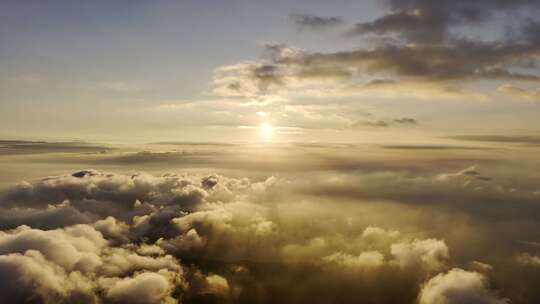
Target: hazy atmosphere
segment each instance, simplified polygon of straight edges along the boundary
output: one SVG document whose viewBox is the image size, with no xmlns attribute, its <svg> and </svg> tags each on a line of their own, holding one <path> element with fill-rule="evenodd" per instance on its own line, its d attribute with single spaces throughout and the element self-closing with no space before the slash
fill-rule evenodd
<svg viewBox="0 0 540 304">
<path fill-rule="evenodd" d="M 272 1 L 254 0 L 206 1 L 33 1 L 0 0 L 0 303 L 94 303 L 261 303 L 532 304 L 540 302 L 540 0 L 475 0 Z"/>
</svg>

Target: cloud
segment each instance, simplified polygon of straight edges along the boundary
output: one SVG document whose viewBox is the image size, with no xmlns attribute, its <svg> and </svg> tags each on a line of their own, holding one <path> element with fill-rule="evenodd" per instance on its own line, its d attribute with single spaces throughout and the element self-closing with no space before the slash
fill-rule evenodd
<svg viewBox="0 0 540 304">
<path fill-rule="evenodd" d="M 0 199 L 8 204 L 15 204 L 19 202 L 24 202 L 26 206 L 45 206 L 69 200 L 71 206 L 75 206 L 78 210 L 101 214 L 116 215 L 123 212 L 136 211 L 135 205 L 138 200 L 146 203 L 162 205 L 176 205 L 186 209 L 193 208 L 204 200 L 208 194 L 200 180 L 193 180 L 181 176 L 171 175 L 156 177 L 146 174 L 125 175 L 105 173 L 93 170 L 82 170 L 69 175 L 59 176 L 44 179 L 34 184 L 22 183 L 5 193 Z"/>
<path fill-rule="evenodd" d="M 488 182 L 478 179 L 485 176 L 479 167 L 466 167 L 459 170 L 431 175 L 415 176 L 401 172 L 356 173 L 343 175 L 330 173 L 331 180 L 320 179 L 317 173 L 310 180 L 269 178 L 256 181 L 245 178 L 233 178 L 215 174 L 117 174 L 88 169 L 20 185 L 4 191 L 1 202 L 7 212 L 17 212 L 19 219 L 10 225 L 24 224 L 13 229 L 5 227 L 0 234 L 0 278 L 21 278 L 9 281 L 14 287 L 1 294 L 7 299 L 23 302 L 33 298 L 45 302 L 117 303 L 194 302 L 207 301 L 230 302 L 272 298 L 282 302 L 294 296 L 303 301 L 340 299 L 342 303 L 355 303 L 368 299 L 383 303 L 395 301 L 397 297 L 405 303 L 412 303 L 417 299 L 455 299 L 448 292 L 448 270 L 479 259 L 477 255 L 467 254 L 467 244 L 450 237 L 455 232 L 463 238 L 463 212 L 471 214 L 469 225 L 479 225 L 478 231 L 471 228 L 471 236 L 479 237 L 483 221 L 494 216 L 482 208 L 481 201 L 489 201 L 488 207 L 497 215 L 508 214 L 507 209 L 533 217 L 536 209 L 515 207 L 517 202 L 532 201 L 535 196 L 520 189 L 512 191 L 499 188 L 498 179 Z M 85 216 L 83 225 L 66 221 L 47 227 L 38 212 L 72 207 Z M 428 221 L 446 222 L 440 213 L 451 216 L 453 227 L 423 225 Z M 500 260 L 488 261 L 495 267 L 481 276 L 499 275 Z M 426 208 L 420 215 L 414 204 L 432 204 L 433 209 Z M 381 221 L 380 214 L 395 214 L 402 216 Z M 420 225 L 413 229 L 405 222 L 409 217 Z M 463 202 L 456 211 L 446 212 L 456 202 Z M 501 227 L 493 224 L 488 232 L 490 236 Z M 512 247 L 501 246 L 498 250 L 511 253 Z M 467 294 L 471 288 L 467 285 L 459 291 Z M 339 190 L 354 198 L 352 204 Z M 395 200 L 393 206 L 380 201 Z M 263 294 L 252 294 L 256 286 Z M 310 194 L 304 191 L 308 182 Z M 485 246 L 493 246 L 489 238 Z M 330 205 L 325 199 L 332 196 Z M 495 233 L 498 240 L 503 234 Z"/>
<path fill-rule="evenodd" d="M 510 301 L 499 297 L 487 288 L 486 278 L 482 274 L 455 268 L 446 273 L 437 275 L 425 283 L 419 295 L 419 303 L 424 304 L 449 304 L 466 303 L 499 304 L 510 303 Z"/>
<path fill-rule="evenodd" d="M 382 35 L 390 33 L 401 33 L 405 35 L 409 41 L 422 42 L 439 42 L 445 39 L 446 32 L 446 28 L 448 21 L 443 15 L 437 12 L 427 11 L 419 9 L 409 11 L 399 11 L 390 13 L 371 22 L 359 23 L 346 32 L 346 36 L 355 36 L 373 33 L 373 34 Z"/>
<path fill-rule="evenodd" d="M 345 80 L 351 77 L 353 72 L 350 68 L 343 66 L 322 65 L 316 66 L 286 66 L 276 61 L 268 62 L 263 61 L 259 62 L 248 61 L 221 67 L 214 70 L 213 91 L 216 96 L 241 99 L 244 103 L 251 103 L 261 105 L 279 101 L 286 102 L 287 96 L 295 92 L 305 93 L 310 90 L 321 91 L 314 88 L 322 83 L 334 83 Z M 269 52 L 271 57 L 292 56 L 301 52 L 300 50 L 292 49 L 279 45 L 266 45 L 265 49 Z"/>
<path fill-rule="evenodd" d="M 101 234 L 89 226 L 83 225 L 77 225 L 67 228 L 47 231 L 20 226 L 15 230 L 0 235 L 0 253 L 4 254 L 11 253 L 23 253 L 29 250 L 38 250 L 44 257 L 69 271 L 91 271 L 99 266 L 100 263 L 98 254 L 106 245 L 106 241 L 102 238 Z"/>
<path fill-rule="evenodd" d="M 501 86 L 497 88 L 497 91 L 512 96 L 531 101 L 540 101 L 540 90 L 529 90 L 508 84 Z"/>
<path fill-rule="evenodd" d="M 401 267 L 426 267 L 426 271 L 436 271 L 441 269 L 444 265 L 449 257 L 449 250 L 445 243 L 442 241 L 434 239 L 428 239 L 424 240 L 415 240 L 411 242 L 403 242 L 392 244 L 391 249 L 391 253 L 395 256 L 397 261 Z"/>
<path fill-rule="evenodd" d="M 253 98 L 276 93 L 285 83 L 284 76 L 278 66 L 270 64 L 265 64 L 254 62 L 244 62 L 237 64 L 218 68 L 214 73 L 214 93 L 221 96 L 248 98 Z"/>
<path fill-rule="evenodd" d="M 14 230 L 2 232 L 0 236 L 0 278 L 5 286 L 9 281 L 12 288 L 2 290 L 3 299 L 11 299 L 15 302 L 25 302 L 33 299 L 46 303 L 95 303 L 101 294 L 105 293 L 107 298 L 116 301 L 125 302 L 129 298 L 131 303 L 153 303 L 170 292 L 170 284 L 182 285 L 182 272 L 178 261 L 170 256 L 161 254 L 152 257 L 142 256 L 130 249 L 111 247 L 98 231 L 87 225 L 77 225 L 53 230 L 31 229 L 25 226 L 21 226 Z M 128 276 L 137 271 L 147 271 L 133 277 Z"/>
<path fill-rule="evenodd" d="M 509 46 L 507 50 L 498 47 L 491 50 L 491 46 L 474 43 L 462 43 L 457 46 L 434 46 L 392 45 L 375 48 L 331 53 L 311 53 L 304 50 L 292 49 L 282 45 L 267 45 L 266 49 L 272 59 L 271 63 L 258 63 L 259 65 L 270 64 L 279 78 L 279 86 L 274 86 L 273 94 L 289 95 L 294 93 L 306 96 L 315 95 L 341 97 L 362 95 L 378 97 L 400 98 L 404 96 L 417 99 L 487 100 L 483 94 L 462 87 L 460 82 L 466 79 L 503 77 L 502 73 L 495 74 L 483 71 L 502 60 L 513 60 L 512 57 L 519 57 L 519 49 Z M 258 78 L 253 76 L 253 72 L 242 72 L 248 77 L 237 75 L 232 78 L 221 76 L 215 80 L 216 94 L 229 94 L 226 86 L 232 83 L 246 83 L 249 88 L 257 88 Z M 250 93 L 245 95 L 253 97 L 264 94 L 269 91 L 248 89 Z M 365 74 L 376 77 L 365 83 L 358 83 L 358 79 Z M 390 74 L 399 79 L 378 78 L 378 75 Z M 515 74 L 508 73 L 506 78 L 516 78 Z M 494 54 L 483 54 L 488 52 L 494 52 Z M 235 86 L 236 91 L 241 86 Z"/>
<path fill-rule="evenodd" d="M 521 253 L 516 257 L 516 261 L 517 263 L 529 266 L 540 266 L 540 258 L 539 256 L 531 255 L 527 253 Z"/>
<path fill-rule="evenodd" d="M 407 117 L 403 117 L 401 118 L 397 118 L 393 120 L 396 123 L 401 124 L 416 125 L 418 123 L 416 119 Z"/>
<path fill-rule="evenodd" d="M 490 40 L 480 40 L 456 33 L 460 27 L 487 23 L 497 11 L 502 10 L 511 16 L 525 10 L 533 11 L 540 8 L 537 4 L 527 1 L 519 1 L 515 3 L 489 2 L 473 3 L 462 1 L 453 2 L 445 1 L 436 5 L 423 1 L 409 1 L 402 3 L 390 1 L 387 14 L 374 21 L 360 23 L 348 31 L 346 35 L 357 35 L 372 34 L 381 39 L 385 39 L 390 34 L 398 37 L 389 42 L 377 44 L 371 47 L 329 52 L 310 51 L 293 48 L 280 44 L 267 44 L 265 48 L 270 60 L 258 64 L 271 66 L 275 76 L 280 74 L 280 94 L 286 94 L 298 91 L 304 94 L 316 92 L 321 94 L 338 91 L 344 95 L 353 93 L 351 89 L 362 90 L 388 89 L 405 91 L 419 91 L 430 98 L 453 95 L 458 99 L 488 99 L 483 93 L 468 90 L 465 84 L 470 81 L 486 80 L 495 81 L 505 80 L 538 81 L 539 77 L 528 69 L 517 69 L 523 66 L 522 62 L 534 60 L 540 51 L 540 40 L 535 33 L 539 23 L 532 19 L 516 24 L 517 38 L 497 37 Z M 324 89 L 324 79 L 340 79 L 342 88 Z M 364 85 L 358 85 L 358 80 L 367 75 L 376 79 Z M 298 22 L 308 22 L 309 18 L 305 16 L 296 18 Z M 260 77 L 248 72 L 256 83 Z M 308 89 L 311 82 L 315 88 Z M 236 83 L 249 82 L 245 79 Z M 239 87 L 233 84 L 235 90 Z"/>
<path fill-rule="evenodd" d="M 467 87 L 467 82 L 483 80 L 498 81 L 503 80 L 538 81 L 538 76 L 533 73 L 515 72 L 523 61 L 534 59 L 540 51 L 540 41 L 527 36 L 523 41 L 504 40 L 488 41 L 457 39 L 443 43 L 428 44 L 395 43 L 366 48 L 329 52 L 316 52 L 292 48 L 278 44 L 267 44 L 265 48 L 269 59 L 258 62 L 244 62 L 234 65 L 221 67 L 216 70 L 214 80 L 214 95 L 263 101 L 270 97 L 275 98 L 280 95 L 285 103 L 292 96 L 314 96 L 339 97 L 364 96 L 394 98 L 431 99 L 468 100 L 484 101 L 490 98 L 483 92 Z M 499 90 L 522 95 L 533 95 L 507 86 Z M 360 83 L 367 76 L 373 79 Z"/>
<path fill-rule="evenodd" d="M 536 82 L 540 81 L 540 77 L 536 75 L 525 74 L 515 73 L 511 72 L 506 69 L 499 67 L 493 67 L 491 68 L 487 68 L 477 71 L 477 74 L 487 78 L 496 79 L 505 79 L 512 80 L 527 81 Z M 500 87 L 504 89 L 504 86 Z"/>
<path fill-rule="evenodd" d="M 383 145 L 385 146 L 381 146 L 386 149 L 407 150 L 485 150 L 490 148 L 470 146 L 448 145 Z"/>
<path fill-rule="evenodd" d="M 533 145 L 540 144 L 540 137 L 531 135 L 532 136 L 522 135 L 461 135 L 457 136 L 453 136 L 449 138 L 460 140 L 469 141 L 488 142 L 499 143 L 520 144 L 528 144 Z"/>
<path fill-rule="evenodd" d="M 343 19 L 340 17 L 325 17 L 309 15 L 297 14 L 293 14 L 289 16 L 291 20 L 296 26 L 299 31 L 308 30 L 323 30 L 335 27 L 344 23 Z"/>
<path fill-rule="evenodd" d="M 495 43 L 488 43 L 461 41 L 451 45 L 388 45 L 370 49 L 363 49 L 348 51 L 342 51 L 330 53 L 305 53 L 291 57 L 279 58 L 278 63 L 286 64 L 292 66 L 312 67 L 331 65 L 341 67 L 346 66 L 363 70 L 370 73 L 392 73 L 403 78 L 417 78 L 434 81 L 462 80 L 466 79 L 485 78 L 492 79 L 495 75 L 488 73 L 482 73 L 482 70 L 528 58 L 537 54 L 540 49 L 538 45 L 532 43 L 523 45 L 518 45 Z M 496 78 L 501 78 L 498 73 Z"/>
<path fill-rule="evenodd" d="M 378 267 L 382 265 L 384 261 L 384 256 L 380 252 L 376 251 L 368 251 L 360 253 L 358 256 L 337 252 L 329 256 L 323 257 L 324 262 L 333 263 L 347 267 L 351 267 L 353 268 L 357 267 L 364 268 Z"/>
<path fill-rule="evenodd" d="M 206 284 L 205 289 L 204 287 L 204 292 L 208 292 L 212 294 L 222 294 L 226 295 L 230 292 L 230 288 L 226 278 L 223 277 L 215 274 L 211 274 L 205 278 Z"/>
<path fill-rule="evenodd" d="M 366 121 L 360 121 L 356 122 L 351 126 L 354 127 L 354 128 L 363 126 L 374 127 L 388 127 L 389 125 L 386 121 L 382 120 L 368 120 Z"/>
<path fill-rule="evenodd" d="M 111 147 L 76 141 L 72 142 L 56 142 L 34 141 L 6 140 L 0 140 L 0 155 L 13 155 L 26 154 L 49 153 L 106 153 L 113 150 Z"/>
<path fill-rule="evenodd" d="M 142 273 L 133 277 L 121 279 L 114 283 L 111 288 L 107 292 L 106 297 L 114 303 L 136 303 L 145 304 L 158 303 L 164 301 L 164 298 L 167 297 L 171 290 L 171 287 L 166 277 L 157 273 Z"/>
<path fill-rule="evenodd" d="M 28 225 L 0 232 L 0 257 L 7 259 L 9 263 L 21 263 L 16 273 L 11 270 L 5 270 L 21 279 L 16 287 L 5 294 L 5 298 L 25 301 L 35 297 L 43 301 L 70 302 L 76 294 L 82 303 L 103 300 L 113 302 L 154 303 L 158 301 L 176 301 L 181 293 L 191 300 L 210 297 L 229 299 L 248 288 L 256 279 L 240 281 L 232 274 L 222 269 L 228 265 L 240 265 L 250 273 L 254 270 L 247 261 L 258 263 L 276 263 L 284 266 L 284 275 L 292 279 L 295 266 L 323 268 L 332 273 L 339 267 L 344 267 L 353 274 L 356 268 L 392 268 L 396 259 L 403 259 L 401 254 L 385 255 L 393 244 L 410 244 L 397 232 L 371 227 L 362 233 L 362 241 L 357 245 L 361 252 L 357 254 L 354 248 L 338 244 L 332 228 L 321 235 L 315 227 L 307 229 L 308 235 L 288 235 L 287 225 L 305 225 L 310 218 L 303 216 L 295 220 L 272 216 L 271 208 L 267 205 L 277 182 L 273 178 L 257 183 L 244 179 L 232 179 L 216 175 L 198 177 L 169 174 L 159 177 L 144 174 L 122 175 L 101 172 L 94 170 L 84 170 L 65 175 L 49 178 L 9 190 L 2 202 L 6 208 L 15 202 L 20 206 L 27 204 L 32 208 L 22 209 L 33 215 L 41 208 L 82 208 L 88 215 L 89 224 L 56 223 L 59 228 L 48 230 L 30 227 L 42 226 L 40 217 L 27 215 L 18 220 Z M 206 193 L 196 198 L 196 205 L 185 209 L 186 195 L 193 191 Z M 270 277 L 260 277 L 262 284 L 268 288 L 277 283 Z M 432 263 L 419 250 L 418 264 Z M 406 276 L 416 277 L 418 269 L 402 269 Z M 217 268 L 210 267 L 211 273 L 204 273 L 212 261 L 220 261 Z M 139 214 L 135 210 L 144 204 L 150 206 Z M 58 206 L 49 205 L 58 200 L 67 200 Z M 106 208 L 94 208 L 94 204 L 106 204 Z M 52 276 L 41 284 L 37 283 L 45 276 Z M 192 266 L 181 265 L 180 261 L 184 261 Z M 305 295 L 305 299 L 311 299 L 312 295 Z"/>
<path fill-rule="evenodd" d="M 17 253 L 15 254 L 0 255 L 0 279 L 4 287 L 0 292 L 3 300 L 12 303 L 23 303 L 33 299 L 47 303 L 68 303 L 71 301 L 75 301 L 83 303 L 91 303 L 96 299 L 90 295 L 87 295 L 87 291 L 92 288 L 92 283 L 77 273 L 69 276 L 59 267 L 47 261 L 39 251 L 30 250 L 22 254 Z"/>
<path fill-rule="evenodd" d="M 0 221 L 0 229 L 12 229 L 28 223 L 32 223 L 33 227 L 43 229 L 53 229 L 80 223 L 89 223 L 96 219 L 96 217 L 89 213 L 80 211 L 76 208 L 67 201 L 56 205 L 48 205 L 46 209 L 26 208 L 14 208 L 1 210 Z"/>
<path fill-rule="evenodd" d="M 480 171 L 477 166 L 471 166 L 457 171 L 432 175 L 416 176 L 409 176 L 407 172 L 380 172 L 342 179 L 325 179 L 310 183 L 311 187 L 299 186 L 301 190 L 308 194 L 316 196 L 323 196 L 334 199 L 338 198 L 355 200 L 372 201 L 383 201 L 406 205 L 410 207 L 432 208 L 446 212 L 457 212 L 471 216 L 478 222 L 483 221 L 489 223 L 496 219 L 510 218 L 514 220 L 527 218 L 532 214 L 540 214 L 540 210 L 537 205 L 538 195 L 535 187 L 524 186 L 521 190 L 517 185 Z"/>
<path fill-rule="evenodd" d="M 401 118 L 398 118 L 390 120 L 360 120 L 353 123 L 352 126 L 354 128 L 365 126 L 372 127 L 388 127 L 392 125 L 390 124 L 399 125 L 416 125 L 417 123 L 416 119 L 405 117 Z"/>
<path fill-rule="evenodd" d="M 454 39 L 456 34 L 452 31 L 457 27 L 470 26 L 478 26 L 490 20 L 496 12 L 503 10 L 510 15 L 517 13 L 522 9 L 538 10 L 537 3 L 529 1 L 477 1 L 473 2 L 465 1 L 440 1 L 436 4 L 431 2 L 422 0 L 404 1 L 383 1 L 387 9 L 387 13 L 371 22 L 363 22 L 357 24 L 346 32 L 348 36 L 371 34 L 382 35 L 394 34 L 400 36 L 408 42 L 430 44 L 440 43 Z"/>
<path fill-rule="evenodd" d="M 402 80 L 400 81 L 388 79 L 379 79 L 377 78 L 361 84 L 356 83 L 348 85 L 341 89 L 341 94 L 353 96 L 365 96 L 373 98 L 388 98 L 392 99 L 399 98 L 407 98 L 415 100 L 429 100 L 472 101 L 484 101 L 488 98 L 480 93 L 464 88 L 460 87 L 455 83 L 440 82 L 427 80 L 420 81 L 416 80 Z"/>
</svg>

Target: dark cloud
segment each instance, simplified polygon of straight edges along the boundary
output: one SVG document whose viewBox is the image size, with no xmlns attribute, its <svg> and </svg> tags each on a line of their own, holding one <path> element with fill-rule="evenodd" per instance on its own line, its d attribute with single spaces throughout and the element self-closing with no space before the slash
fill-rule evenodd
<svg viewBox="0 0 540 304">
<path fill-rule="evenodd" d="M 344 23 L 343 19 L 340 17 L 325 17 L 309 15 L 298 14 L 294 14 L 289 16 L 293 23 L 294 22 L 298 30 L 322 30 L 335 27 Z"/>
<path fill-rule="evenodd" d="M 539 76 L 529 70 L 519 71 L 525 61 L 534 61 L 540 54 L 540 40 L 527 35 L 518 41 L 506 39 L 491 41 L 456 39 L 448 43 L 422 44 L 398 43 L 381 45 L 371 48 L 362 48 L 353 50 L 329 52 L 312 52 L 291 48 L 278 44 L 265 45 L 266 50 L 271 60 L 267 62 L 246 62 L 230 66 L 226 66 L 216 70 L 214 82 L 215 87 L 214 92 L 222 96 L 263 99 L 289 90 L 303 92 L 314 91 L 310 85 L 316 84 L 329 90 L 321 88 L 321 95 L 331 90 L 345 95 L 379 89 L 381 93 L 394 92 L 399 95 L 419 91 L 433 98 L 434 95 L 457 96 L 461 99 L 479 99 L 478 94 L 468 93 L 463 86 L 465 81 L 486 79 L 491 80 L 513 80 L 538 82 Z M 360 86 L 355 80 L 358 75 L 367 75 L 375 78 Z M 339 86 L 331 88 L 329 80 L 339 81 Z"/>
<path fill-rule="evenodd" d="M 437 44 L 455 39 L 452 29 L 459 26 L 476 26 L 480 23 L 488 21 L 494 15 L 502 11 L 510 15 L 518 13 L 521 9 L 537 10 L 540 6 L 536 1 L 460 1 L 430 1 L 418 0 L 404 1 L 390 0 L 384 2 L 389 12 L 381 17 L 369 22 L 358 23 L 351 29 L 346 32 L 348 36 L 371 34 L 382 35 L 393 34 L 403 38 L 408 42 L 430 44 Z M 532 33 L 533 29 L 526 32 Z"/>
<path fill-rule="evenodd" d="M 332 66 L 328 67 L 302 67 L 295 73 L 295 77 L 302 79 L 309 79 L 340 78 L 346 79 L 352 76 L 352 73 L 345 67 L 339 67 Z"/>
<path fill-rule="evenodd" d="M 528 18 L 524 23 L 519 34 L 521 35 L 520 39 L 526 41 L 530 41 L 537 44 L 540 43 L 540 20 L 536 20 L 534 19 Z"/>
<path fill-rule="evenodd" d="M 407 117 L 403 117 L 401 118 L 397 118 L 393 120 L 395 123 L 402 124 L 416 125 L 418 123 L 416 119 Z"/>
<path fill-rule="evenodd" d="M 254 67 L 253 71 L 253 75 L 258 81 L 259 89 L 263 91 L 268 89 L 270 85 L 280 86 L 284 84 L 278 74 L 279 70 L 277 66 L 273 65 L 262 65 L 260 66 Z"/>
<path fill-rule="evenodd" d="M 500 65 L 511 64 L 540 54 L 540 46 L 532 43 L 515 45 L 508 44 L 459 41 L 452 45 L 419 46 L 403 45 L 394 45 L 384 46 L 373 49 L 364 49 L 331 53 L 304 53 L 289 57 L 278 58 L 279 62 L 286 65 L 309 67 L 313 67 L 329 65 L 336 66 L 344 66 L 360 68 L 372 73 L 392 72 L 402 77 L 419 77 L 434 81 L 451 80 L 462 80 L 466 78 L 502 78 L 505 73 L 487 73 L 482 71 L 492 69 Z M 516 75 L 508 73 L 506 78 L 535 78 L 530 75 Z"/>
<path fill-rule="evenodd" d="M 518 1 L 514 2 L 494 1 L 439 1 L 435 3 L 427 1 L 388 1 L 387 5 L 389 13 L 374 21 L 361 23 L 348 31 L 348 35 L 370 34 L 384 40 L 389 34 L 398 37 L 391 42 L 376 44 L 372 47 L 352 50 L 329 52 L 313 52 L 291 48 L 278 44 L 267 45 L 266 49 L 270 56 L 274 69 L 272 75 L 282 75 L 281 82 L 271 82 L 287 88 L 300 81 L 312 78 L 338 78 L 353 80 L 357 74 L 368 74 L 372 76 L 390 76 L 397 79 L 377 78 L 364 85 L 362 89 L 373 88 L 401 87 L 407 83 L 412 91 L 415 84 L 429 84 L 458 94 L 464 81 L 483 79 L 494 80 L 509 80 L 539 82 L 539 76 L 529 68 L 523 69 L 525 62 L 534 62 L 540 54 L 539 21 L 529 18 L 518 22 L 514 19 L 508 18 L 509 26 L 515 28 L 516 34 L 497 37 L 490 40 L 474 39 L 465 35 L 456 34 L 455 28 L 487 23 L 496 14 L 503 14 L 507 17 L 516 16 L 522 11 L 532 12 L 540 9 L 540 5 L 535 1 Z M 355 86 L 352 80 L 348 87 Z"/>
<path fill-rule="evenodd" d="M 296 98 L 306 103 L 310 96 L 314 100 L 321 98 L 349 99 L 353 97 L 381 99 L 405 100 L 416 99 L 428 100 L 487 101 L 494 97 L 486 91 L 484 85 L 477 87 L 480 81 L 498 82 L 500 92 L 533 101 L 538 101 L 538 90 L 525 88 L 512 84 L 500 86 L 501 81 L 517 81 L 532 84 L 540 81 L 535 65 L 540 53 L 539 23 L 534 13 L 540 10 L 538 1 L 431 1 L 413 0 L 404 2 L 394 1 L 384 1 L 384 15 L 374 20 L 359 23 L 347 31 L 348 35 L 367 35 L 371 40 L 357 48 L 341 50 L 337 48 L 320 51 L 297 48 L 278 43 L 265 44 L 265 57 L 257 61 L 246 61 L 216 69 L 214 76 L 214 94 L 224 97 L 238 98 L 239 102 L 268 105 L 289 102 Z M 309 124 L 320 126 L 333 124 L 332 129 L 341 129 L 364 124 L 345 112 L 338 115 L 318 115 L 317 119 L 323 121 Z M 292 21 L 309 28 L 321 27 L 340 22 L 340 18 L 327 18 L 303 15 L 292 15 Z M 407 124 L 407 122 L 385 118 L 367 124 L 382 126 L 386 124 Z M 296 114 L 300 118 L 313 121 L 315 116 L 308 111 Z M 305 128 L 305 123 L 298 120 L 294 122 Z M 331 123 L 324 121 L 328 116 L 335 120 Z"/>
<path fill-rule="evenodd" d="M 378 35 L 384 35 L 390 33 L 404 34 L 409 41 L 430 42 L 439 42 L 445 40 L 446 28 L 449 22 L 448 17 L 441 12 L 430 12 L 417 9 L 413 11 L 399 11 L 388 14 L 372 22 L 361 23 L 357 24 L 346 32 L 346 36 L 352 36 L 363 35 L 372 33 Z"/>
</svg>

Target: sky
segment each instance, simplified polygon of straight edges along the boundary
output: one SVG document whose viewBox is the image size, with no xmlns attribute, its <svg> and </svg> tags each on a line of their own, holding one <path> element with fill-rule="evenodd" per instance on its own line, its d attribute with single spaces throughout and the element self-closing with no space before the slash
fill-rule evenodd
<svg viewBox="0 0 540 304">
<path fill-rule="evenodd" d="M 540 304 L 540 102 L 540 0 L 481 0 L 265 1 L 251 0 L 163 1 L 1 0 L 0 9 L 0 303 L 73 304 L 301 304 L 305 303 L 428 304 Z"/>
<path fill-rule="evenodd" d="M 80 140 L 118 142 L 178 141 L 221 141 L 250 142 L 255 141 L 360 142 L 384 139 L 476 134 L 534 134 L 538 132 L 538 70 L 535 65 L 538 43 L 535 27 L 536 1 L 482 1 L 476 4 L 442 2 L 434 5 L 421 1 L 296 1 L 11 1 L 1 2 L 0 35 L 0 136 L 12 139 Z M 271 138 L 260 138 L 261 125 L 272 126 Z"/>
</svg>

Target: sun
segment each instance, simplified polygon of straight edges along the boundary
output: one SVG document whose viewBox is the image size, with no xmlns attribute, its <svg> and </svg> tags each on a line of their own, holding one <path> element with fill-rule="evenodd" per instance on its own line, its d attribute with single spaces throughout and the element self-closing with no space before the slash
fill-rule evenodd
<svg viewBox="0 0 540 304">
<path fill-rule="evenodd" d="M 266 138 L 267 139 L 271 137 L 272 137 L 274 131 L 272 125 L 267 123 L 264 123 L 260 125 L 259 130 L 259 134 L 262 138 Z"/>
</svg>

